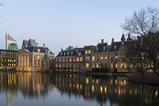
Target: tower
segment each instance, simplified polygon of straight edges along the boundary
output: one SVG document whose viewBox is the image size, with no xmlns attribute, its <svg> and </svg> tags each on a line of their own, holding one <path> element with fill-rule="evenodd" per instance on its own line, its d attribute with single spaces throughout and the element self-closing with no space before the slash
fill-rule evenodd
<svg viewBox="0 0 159 106">
<path fill-rule="evenodd" d="M 124 45 L 125 39 L 125 35 L 123 33 L 121 39 L 121 44 Z"/>
</svg>

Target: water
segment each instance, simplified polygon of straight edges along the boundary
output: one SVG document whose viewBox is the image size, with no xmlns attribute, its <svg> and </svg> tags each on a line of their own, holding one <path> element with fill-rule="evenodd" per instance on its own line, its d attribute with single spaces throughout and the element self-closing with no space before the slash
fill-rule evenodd
<svg viewBox="0 0 159 106">
<path fill-rule="evenodd" d="M 1 72 L 0 75 L 0 106 L 56 106 L 54 105 L 63 106 L 117 106 L 158 106 L 159 102 L 159 86 L 155 86 L 140 84 L 135 84 L 128 81 L 128 78 L 124 77 L 120 77 L 114 76 L 110 77 L 106 77 L 88 76 L 76 74 L 59 74 L 49 75 L 37 73 L 31 74 L 33 73 L 5 73 Z"/>
</svg>

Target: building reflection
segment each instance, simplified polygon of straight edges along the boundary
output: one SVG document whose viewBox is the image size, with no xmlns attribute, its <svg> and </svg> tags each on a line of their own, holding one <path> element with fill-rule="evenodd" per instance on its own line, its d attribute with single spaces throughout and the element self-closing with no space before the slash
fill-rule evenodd
<svg viewBox="0 0 159 106">
<path fill-rule="evenodd" d="M 53 78 L 54 78 L 53 82 L 55 85 L 60 91 L 62 95 L 65 94 L 67 94 L 71 99 L 72 95 L 74 97 L 83 97 L 85 100 L 92 101 L 96 100 L 100 105 L 108 104 L 108 103 L 112 106 L 112 105 L 127 106 L 135 106 L 137 102 L 138 104 L 139 105 L 150 105 L 155 102 L 155 103 L 159 103 L 159 101 L 156 99 L 159 99 L 159 93 L 158 95 L 159 89 L 159 88 L 155 87 L 156 86 L 141 85 L 133 84 L 129 82 L 127 78 L 119 77 L 105 77 L 107 78 L 101 77 L 87 76 L 76 74 L 57 74 L 52 77 Z"/>
<path fill-rule="evenodd" d="M 38 99 L 40 97 L 44 98 L 48 96 L 49 92 L 53 87 L 53 85 L 51 84 L 49 84 L 49 77 L 40 73 L 9 73 L 2 73 L 1 71 L 0 76 L 0 92 L 6 92 L 6 104 L 10 104 L 14 99 L 19 91 L 23 96 L 25 98 L 30 98 L 28 99 L 36 98 Z"/>
<path fill-rule="evenodd" d="M 159 104 L 159 87 L 155 86 L 145 85 L 139 84 L 135 84 L 128 81 L 128 78 L 124 77 L 115 77 L 117 76 L 106 77 L 88 76 L 80 74 L 60 74 L 48 75 L 40 73 L 21 73 L 23 72 L 17 73 L 2 73 L 1 71 L 0 76 L 0 92 L 6 92 L 6 103 L 9 104 L 13 102 L 15 97 L 18 96 L 18 92 L 20 92 L 23 96 L 25 100 L 25 98 L 34 99 L 45 98 L 49 96 L 50 92 L 54 92 L 54 88 L 58 89 L 57 92 L 62 94 L 61 95 L 61 96 L 65 96 L 69 98 L 82 98 L 86 101 L 96 101 L 100 106 L 109 104 L 111 106 L 115 105 L 124 106 L 138 106 L 136 105 L 142 106 L 146 106 L 150 105 Z"/>
</svg>

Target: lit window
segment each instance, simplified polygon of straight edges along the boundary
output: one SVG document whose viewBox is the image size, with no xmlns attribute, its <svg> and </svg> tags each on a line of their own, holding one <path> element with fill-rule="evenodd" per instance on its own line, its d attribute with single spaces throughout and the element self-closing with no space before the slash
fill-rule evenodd
<svg viewBox="0 0 159 106">
<path fill-rule="evenodd" d="M 127 68 L 127 64 L 125 62 L 125 68 Z"/>
<path fill-rule="evenodd" d="M 113 68 L 113 64 L 111 64 L 111 68 Z"/>
<path fill-rule="evenodd" d="M 72 62 L 72 59 L 70 57 L 70 62 Z"/>
<path fill-rule="evenodd" d="M 118 57 L 119 56 L 115 56 L 116 60 Z"/>
<path fill-rule="evenodd" d="M 92 68 L 95 68 L 95 65 L 93 63 Z"/>
<path fill-rule="evenodd" d="M 81 56 L 80 59 L 81 63 L 83 59 L 82 58 Z"/>
<path fill-rule="evenodd" d="M 101 57 L 101 60 L 103 60 L 103 57 Z"/>
<path fill-rule="evenodd" d="M 86 83 L 87 85 L 89 83 L 89 79 L 87 77 L 85 81 Z"/>
<path fill-rule="evenodd" d="M 115 64 L 115 68 L 118 68 L 118 66 L 119 65 Z"/>
<path fill-rule="evenodd" d="M 77 57 L 77 62 L 79 62 L 79 57 Z"/>
<path fill-rule="evenodd" d="M 79 51 L 78 55 L 81 56 L 81 53 Z"/>
<path fill-rule="evenodd" d="M 101 85 L 100 87 L 100 91 L 102 94 L 103 90 L 103 87 Z"/>
<path fill-rule="evenodd" d="M 93 55 L 92 57 L 92 61 L 95 61 L 95 57 Z"/>
<path fill-rule="evenodd" d="M 91 52 L 91 50 L 88 50 L 88 54 L 92 53 Z"/>
<path fill-rule="evenodd" d="M 99 64 L 97 62 L 96 67 L 97 68 L 99 68 Z"/>
<path fill-rule="evenodd" d="M 89 68 L 89 63 L 86 63 L 86 68 Z"/>
<path fill-rule="evenodd" d="M 40 59 L 40 56 L 36 57 L 39 59 Z"/>
<path fill-rule="evenodd" d="M 88 51 L 86 49 L 85 54 L 88 54 Z"/>
<path fill-rule="evenodd" d="M 94 85 L 92 85 L 92 92 L 94 92 Z"/>
<path fill-rule="evenodd" d="M 107 59 L 107 57 L 104 58 Z"/>
</svg>

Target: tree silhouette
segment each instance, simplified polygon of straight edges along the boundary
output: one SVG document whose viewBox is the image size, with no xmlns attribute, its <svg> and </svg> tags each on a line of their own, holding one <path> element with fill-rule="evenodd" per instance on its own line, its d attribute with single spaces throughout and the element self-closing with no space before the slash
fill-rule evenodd
<svg viewBox="0 0 159 106">
<path fill-rule="evenodd" d="M 135 11 L 132 17 L 128 18 L 125 19 L 125 23 L 122 26 L 123 30 L 128 31 L 130 33 L 143 36 L 148 34 L 150 32 L 155 33 L 159 31 L 159 10 L 155 8 L 145 8 L 147 9 L 142 9 L 138 12 Z"/>
</svg>

